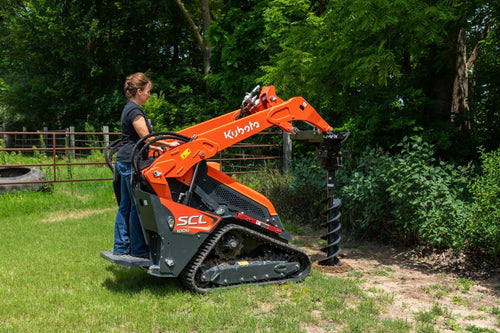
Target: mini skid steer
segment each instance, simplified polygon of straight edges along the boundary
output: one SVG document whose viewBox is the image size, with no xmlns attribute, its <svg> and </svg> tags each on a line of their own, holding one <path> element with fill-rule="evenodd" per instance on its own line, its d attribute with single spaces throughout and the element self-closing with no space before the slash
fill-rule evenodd
<svg viewBox="0 0 500 333">
<path fill-rule="evenodd" d="M 177 132 L 156 132 L 142 138 L 135 147 L 132 156 L 133 171 L 132 180 L 133 196 L 150 253 L 149 259 L 113 255 L 112 251 L 101 252 L 101 256 L 115 264 L 130 267 L 144 267 L 150 275 L 161 277 L 178 277 L 187 288 L 202 294 L 215 288 L 225 288 L 248 284 L 271 284 L 302 280 L 310 273 L 311 261 L 306 253 L 289 244 L 292 238 L 284 229 L 278 214 L 268 198 L 221 172 L 219 164 L 207 160 L 219 152 L 268 128 L 276 126 L 287 132 L 295 132 L 292 122 L 303 121 L 313 126 L 316 132 L 327 140 L 332 137 L 333 129 L 304 98 L 295 97 L 285 101 L 277 97 L 273 85 L 261 88 L 257 86 L 252 92 L 246 94 L 240 109 Z M 181 145 L 156 154 L 149 153 L 149 146 L 157 140 L 178 141 Z M 335 230 L 333 240 L 327 232 L 329 258 L 338 262 L 336 257 L 339 238 L 336 234 Z M 105 157 L 112 168 L 112 156 L 119 146 L 119 141 L 109 148 Z M 322 159 L 329 159 L 323 146 Z"/>
</svg>

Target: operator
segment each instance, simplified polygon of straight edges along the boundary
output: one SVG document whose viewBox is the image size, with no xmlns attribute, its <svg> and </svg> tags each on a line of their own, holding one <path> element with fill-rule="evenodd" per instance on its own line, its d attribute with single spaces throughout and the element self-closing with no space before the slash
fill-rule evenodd
<svg viewBox="0 0 500 333">
<path fill-rule="evenodd" d="M 134 146 L 141 138 L 152 132 L 151 124 L 141 107 L 149 99 L 152 86 L 152 81 L 144 74 L 139 72 L 126 77 L 124 87 L 125 95 L 129 101 L 125 106 L 122 112 L 121 117 L 122 144 L 117 154 L 115 170 L 121 175 L 120 190 L 121 197 L 115 223 L 113 255 L 131 255 L 135 257 L 149 258 L 149 250 L 144 237 L 134 202 L 132 197 L 131 186 L 132 164 L 131 157 Z M 151 149 L 161 150 L 167 147 L 173 148 L 179 145 L 179 142 L 168 142 L 160 140 L 151 144 Z M 154 140 L 153 136 L 146 141 Z"/>
</svg>

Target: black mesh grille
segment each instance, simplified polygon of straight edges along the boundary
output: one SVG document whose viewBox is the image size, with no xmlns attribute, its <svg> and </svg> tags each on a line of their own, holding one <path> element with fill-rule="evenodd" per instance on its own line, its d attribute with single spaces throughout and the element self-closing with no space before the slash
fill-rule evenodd
<svg viewBox="0 0 500 333">
<path fill-rule="evenodd" d="M 252 201 L 243 195 L 220 183 L 208 177 L 206 177 L 203 182 L 199 183 L 205 192 L 210 195 L 218 202 L 227 204 L 230 209 L 240 212 L 242 212 L 257 219 L 265 221 L 270 217 L 266 208 Z"/>
</svg>

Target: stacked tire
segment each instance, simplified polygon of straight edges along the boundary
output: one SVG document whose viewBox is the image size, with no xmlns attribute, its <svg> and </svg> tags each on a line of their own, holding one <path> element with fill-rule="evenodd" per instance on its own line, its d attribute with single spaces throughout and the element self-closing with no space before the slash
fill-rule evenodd
<svg viewBox="0 0 500 333">
<path fill-rule="evenodd" d="M 0 168 L 0 193 L 9 193 L 19 191 L 41 191 L 46 189 L 47 184 L 40 181 L 46 180 L 46 176 L 44 172 L 38 169 L 25 167 L 9 167 L 7 168 Z"/>
</svg>

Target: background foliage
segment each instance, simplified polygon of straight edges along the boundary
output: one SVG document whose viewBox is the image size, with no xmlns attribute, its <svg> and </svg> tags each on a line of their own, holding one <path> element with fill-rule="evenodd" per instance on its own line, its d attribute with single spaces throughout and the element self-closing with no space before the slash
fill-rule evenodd
<svg viewBox="0 0 500 333">
<path fill-rule="evenodd" d="M 500 258 L 500 171 L 498 167 L 500 164 L 500 149 L 489 153 L 482 151 L 481 155 L 482 167 L 482 172 L 474 179 L 469 184 L 474 200 L 472 206 L 472 217 L 468 222 L 465 229 L 470 241 L 471 245 L 477 248 L 486 248 L 498 258 Z"/>
<path fill-rule="evenodd" d="M 499 88 L 500 57 L 498 27 L 498 2 L 482 0 L 458 1 L 299 0 L 242 0 L 203 0 L 210 5 L 211 23 L 207 31 L 200 31 L 211 45 L 210 73 L 204 76 L 202 53 L 187 22 L 175 1 L 155 2 L 140 0 L 135 2 L 102 0 L 90 2 L 42 0 L 24 1 L 2 0 L 0 10 L 0 102 L 3 127 L 14 131 L 22 126 L 35 131 L 41 124 L 55 129 L 72 125 L 82 130 L 86 121 L 96 128 L 103 124 L 116 124 L 124 101 L 122 89 L 124 76 L 137 71 L 147 72 L 154 82 L 156 93 L 163 101 L 156 105 L 158 127 L 177 128 L 236 109 L 245 93 L 256 84 L 274 84 L 282 98 L 303 95 L 335 127 L 346 127 L 352 132 L 351 151 L 359 153 L 369 144 L 391 149 L 405 136 L 416 134 L 437 147 L 437 155 L 463 163 L 477 156 L 477 146 L 482 145 L 488 151 L 496 148 L 499 131 Z M 468 70 L 470 94 L 466 97 L 471 109 L 459 115 L 455 122 L 450 122 L 454 80 L 457 74 L 458 34 L 461 29 L 465 29 L 467 55 L 472 62 Z M 201 28 L 203 19 L 199 2 L 184 1 L 185 7 L 195 23 Z M 466 121 L 472 122 L 469 131 L 456 130 Z"/>
<path fill-rule="evenodd" d="M 419 244 L 458 250 L 486 251 L 499 259 L 500 206 L 498 162 L 500 150 L 482 155 L 479 173 L 436 159 L 434 147 L 422 141 L 422 137 L 404 138 L 400 145 L 403 149 L 398 153 L 393 155 L 380 149 L 369 149 L 361 158 L 354 170 L 343 170 L 339 173 L 340 195 L 343 200 L 344 224 L 355 237 L 387 239 L 412 245 Z"/>
<path fill-rule="evenodd" d="M 463 226 L 465 207 L 463 192 L 466 186 L 465 170 L 435 159 L 433 147 L 422 141 L 421 136 L 410 139 L 405 138 L 401 144 L 402 148 L 401 152 L 393 156 L 380 149 L 371 149 L 364 154 L 353 173 L 341 179 L 345 184 L 341 189 L 350 223 L 355 225 L 358 233 L 377 234 L 382 237 L 393 237 L 396 231 L 398 237 L 415 244 L 419 237 L 435 246 L 447 246 L 458 248 L 463 246 Z"/>
<path fill-rule="evenodd" d="M 157 130 L 175 130 L 238 108 L 243 95 L 256 84 L 275 85 L 280 97 L 304 96 L 333 127 L 345 127 L 352 133 L 347 146 L 352 158 L 344 173 L 342 193 L 353 231 L 364 233 L 381 230 L 399 235 L 409 242 L 423 240 L 438 246 L 478 247 L 498 253 L 498 225 L 498 176 L 495 172 L 500 131 L 500 44 L 498 26 L 500 2 L 484 0 L 201 0 L 210 7 L 210 23 L 206 21 L 199 1 L 184 0 L 185 13 L 176 1 L 116 0 L 78 1 L 33 0 L 29 1 L 0 0 L 0 126 L 8 130 L 36 130 L 44 126 L 54 129 L 76 126 L 77 130 L 105 125 L 118 130 L 118 119 L 125 101 L 122 93 L 124 76 L 139 71 L 146 72 L 154 82 L 154 95 L 145 107 Z M 287 193 L 312 198 L 316 195 L 315 166 L 297 159 L 294 184 L 287 186 Z M 210 71 L 205 75 L 204 52 L 199 48 L 198 36 L 210 46 Z M 475 237 L 466 238 L 452 231 L 462 228 Z M 294 150 L 298 159 L 309 148 Z M 452 117 L 453 107 L 458 101 L 461 107 Z M 195 25 L 195 32 L 184 14 L 188 15 Z M 464 175 L 465 165 L 475 166 Z M 312 215 L 302 220 L 315 220 Z"/>
</svg>

